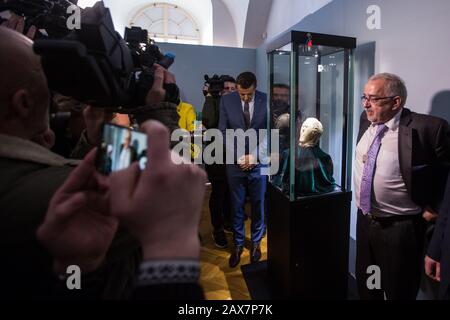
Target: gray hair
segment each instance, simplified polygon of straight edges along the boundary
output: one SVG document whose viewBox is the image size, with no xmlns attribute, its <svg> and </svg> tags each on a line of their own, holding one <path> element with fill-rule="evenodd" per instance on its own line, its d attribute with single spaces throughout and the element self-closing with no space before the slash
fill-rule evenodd
<svg viewBox="0 0 450 320">
<path fill-rule="evenodd" d="M 407 96 L 407 89 L 403 80 L 398 76 L 394 74 L 388 73 L 380 73 L 370 77 L 369 81 L 384 80 L 386 81 L 386 85 L 385 89 L 388 96 L 400 96 L 401 100 L 401 108 L 406 104 Z"/>
</svg>

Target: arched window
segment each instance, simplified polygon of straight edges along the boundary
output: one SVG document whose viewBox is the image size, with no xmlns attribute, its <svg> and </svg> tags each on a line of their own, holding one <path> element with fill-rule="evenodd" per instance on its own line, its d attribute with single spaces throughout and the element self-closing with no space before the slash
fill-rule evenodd
<svg viewBox="0 0 450 320">
<path fill-rule="evenodd" d="M 197 44 L 201 43 L 200 31 L 194 19 L 183 9 L 176 5 L 165 3 L 153 3 L 139 10 L 132 18 L 130 22 L 130 26 L 136 26 L 148 30 L 149 36 L 157 42 L 169 42 L 176 43 Z"/>
</svg>

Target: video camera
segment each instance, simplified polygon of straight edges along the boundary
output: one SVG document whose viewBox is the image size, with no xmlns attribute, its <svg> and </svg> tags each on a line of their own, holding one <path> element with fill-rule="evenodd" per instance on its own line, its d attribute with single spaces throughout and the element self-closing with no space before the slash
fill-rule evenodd
<svg viewBox="0 0 450 320">
<path fill-rule="evenodd" d="M 204 75 L 205 82 L 205 86 L 208 86 L 208 91 L 203 93 L 205 96 L 208 92 L 209 93 L 214 97 L 216 98 L 220 97 L 221 93 L 224 89 L 224 83 L 225 81 L 229 81 L 234 82 L 234 80 L 231 76 L 227 75 L 221 75 L 220 77 L 216 74 L 215 73 L 211 79 L 208 75 Z"/>
<path fill-rule="evenodd" d="M 93 7 L 81 10 L 81 28 L 68 31 L 66 20 L 63 27 L 60 21 L 67 16 L 60 14 L 63 6 L 74 3 L 63 0 L 1 0 L 3 4 L 0 10 L 10 10 L 25 17 L 27 22 L 35 17 L 49 15 L 37 27 L 46 29 L 48 35 L 65 34 L 60 39 L 52 37 L 37 39 L 34 44 L 34 51 L 41 56 L 42 65 L 47 78 L 50 89 L 66 96 L 70 96 L 79 101 L 97 107 L 104 107 L 120 113 L 135 113 L 145 110 L 145 98 L 153 84 L 154 76 L 154 62 L 168 69 L 174 61 L 174 55 L 169 54 L 163 55 L 155 44 L 148 37 L 147 31 L 136 27 L 126 28 L 124 40 L 115 30 L 110 12 L 104 5 L 102 1 L 97 2 Z M 174 84 L 165 84 L 166 96 L 164 101 L 176 103 L 179 97 L 179 88 Z"/>
<path fill-rule="evenodd" d="M 25 23 L 25 28 L 26 32 L 32 24 L 38 28 L 36 29 L 46 29 L 46 34 L 45 35 L 39 32 L 37 33 L 36 38 L 47 37 L 61 38 L 67 35 L 70 31 L 66 25 L 70 15 L 67 11 L 69 7 L 77 4 L 78 0 L 0 0 L 0 12 L 8 10 L 18 15 L 26 18 Z"/>
</svg>

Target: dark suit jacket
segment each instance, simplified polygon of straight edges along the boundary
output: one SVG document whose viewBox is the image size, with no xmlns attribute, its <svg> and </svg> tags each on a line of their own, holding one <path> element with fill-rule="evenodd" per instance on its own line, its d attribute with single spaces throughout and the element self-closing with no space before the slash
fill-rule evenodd
<svg viewBox="0 0 450 320">
<path fill-rule="evenodd" d="M 222 131 L 225 143 L 225 136 L 226 129 L 234 129 L 232 130 L 241 129 L 246 130 L 242 104 L 238 92 L 234 92 L 222 97 L 220 102 L 220 106 L 219 129 Z M 267 129 L 267 98 L 266 94 L 258 91 L 255 91 L 255 98 L 254 111 L 249 130 L 250 129 L 254 129 L 258 132 L 259 129 Z M 234 150 L 235 160 L 240 157 L 237 154 L 237 145 L 234 145 Z M 244 148 L 248 149 L 248 142 Z M 253 152 L 255 150 L 249 150 L 249 152 Z M 258 145 L 260 143 L 258 139 Z"/>
<path fill-rule="evenodd" d="M 404 108 L 401 115 L 398 140 L 399 146 L 399 159 L 400 169 L 409 194 L 414 202 L 422 207 L 429 206 L 437 210 L 443 194 L 445 186 L 445 181 L 450 163 L 450 128 L 448 122 L 442 119 L 428 115 L 419 114 Z M 370 125 L 365 112 L 360 117 L 360 128 L 358 138 L 358 143 Z"/>
<path fill-rule="evenodd" d="M 448 175 L 447 184 L 445 191 L 444 198 L 435 227 L 434 233 L 428 248 L 428 256 L 437 261 L 440 261 L 441 265 L 441 273 L 440 296 L 443 297 L 448 292 L 450 285 L 450 221 L 449 223 L 450 215 L 450 175 Z"/>
</svg>

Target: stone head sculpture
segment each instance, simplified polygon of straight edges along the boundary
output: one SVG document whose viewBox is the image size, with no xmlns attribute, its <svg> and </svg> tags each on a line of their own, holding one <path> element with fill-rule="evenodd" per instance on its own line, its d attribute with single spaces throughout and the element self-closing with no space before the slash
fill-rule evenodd
<svg viewBox="0 0 450 320">
<path fill-rule="evenodd" d="M 300 132 L 299 145 L 302 147 L 311 147 L 316 146 L 323 132 L 323 126 L 319 120 L 315 118 L 307 118 L 303 123 Z"/>
</svg>

